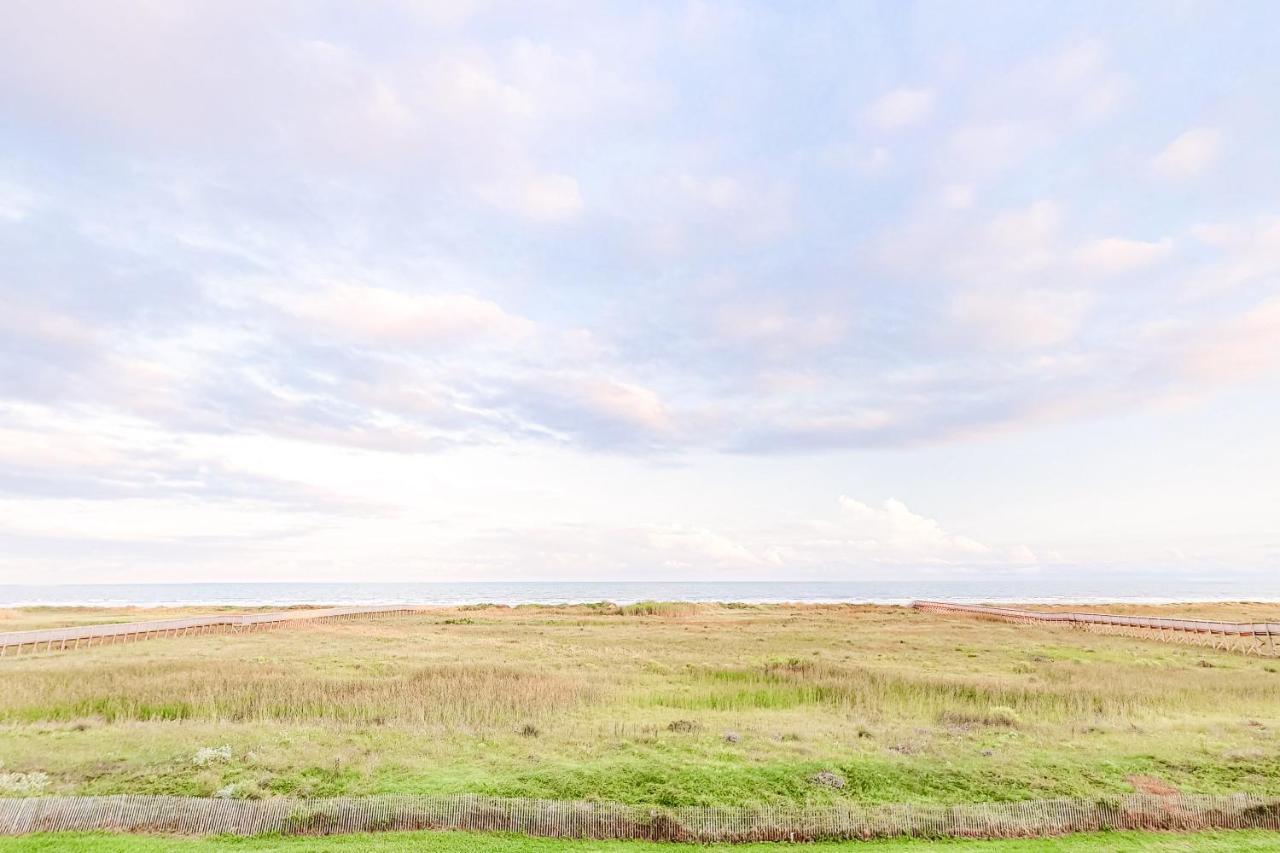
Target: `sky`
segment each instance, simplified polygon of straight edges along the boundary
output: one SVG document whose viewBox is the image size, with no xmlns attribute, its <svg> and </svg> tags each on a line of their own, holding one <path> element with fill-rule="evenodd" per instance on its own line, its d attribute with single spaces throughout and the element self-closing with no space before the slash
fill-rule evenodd
<svg viewBox="0 0 1280 853">
<path fill-rule="evenodd" d="M 1280 570 L 1280 12 L 1274 2 L 523 2 L 9 1 L 0 33 L 0 582 L 943 579 L 1171 574 L 1248 582 Z"/>
</svg>

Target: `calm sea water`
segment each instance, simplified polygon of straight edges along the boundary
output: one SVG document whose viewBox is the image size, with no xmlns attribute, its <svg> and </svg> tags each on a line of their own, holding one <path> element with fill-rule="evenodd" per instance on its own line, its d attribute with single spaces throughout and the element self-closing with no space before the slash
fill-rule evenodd
<svg viewBox="0 0 1280 853">
<path fill-rule="evenodd" d="M 1094 580 L 1024 576 L 993 581 L 913 581 L 891 582 L 853 581 L 813 582 L 581 582 L 259 583 L 0 585 L 0 606 L 61 605 L 112 606 L 362 604 L 572 603 L 610 601 L 621 604 L 644 600 L 725 601 L 757 603 L 782 602 L 846 602 L 902 604 L 918 598 L 964 602 L 1079 602 L 1264 601 L 1280 602 L 1280 577 L 1256 577 L 1248 581 L 1193 580 L 1146 577 Z"/>
</svg>

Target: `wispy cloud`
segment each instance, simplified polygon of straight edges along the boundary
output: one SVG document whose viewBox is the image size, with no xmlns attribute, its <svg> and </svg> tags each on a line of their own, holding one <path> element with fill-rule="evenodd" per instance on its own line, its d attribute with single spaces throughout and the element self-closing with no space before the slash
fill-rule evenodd
<svg viewBox="0 0 1280 853">
<path fill-rule="evenodd" d="M 1155 20 L 1142 39 L 1103 12 L 1057 7 L 989 29 L 956 12 L 887 20 L 864 9 L 537 7 L 389 4 L 350 14 L 289 3 L 83 6 L 54 1 L 13 8 L 0 41 L 0 486 L 20 525 L 5 529 L 25 561 L 73 530 L 41 519 L 73 510 L 95 514 L 85 534 L 113 544 L 112 570 L 127 570 L 129 540 L 158 567 L 175 540 L 194 541 L 205 506 L 219 519 L 210 561 L 260 546 L 305 573 L 374 540 L 387 567 L 429 548 L 456 567 L 537 565 L 568 573 L 600 561 L 622 567 L 712 565 L 760 572 L 891 560 L 1002 566 L 1025 562 L 1024 537 L 951 532 L 968 507 L 930 477 L 993 446 L 1040 445 L 1036 458 L 1057 458 L 1061 442 L 1120 418 L 1220 417 L 1247 433 L 1248 415 L 1222 400 L 1246 388 L 1261 407 L 1274 398 L 1280 178 L 1272 150 L 1277 86 L 1262 58 L 1276 15 L 1261 7 L 1244 11 L 1230 33 L 1207 11 Z M 899 474 L 914 490 L 881 481 L 825 524 L 861 527 L 812 538 L 779 522 L 771 498 L 793 487 L 827 509 L 854 469 Z M 1097 441 L 1081 452 L 1100 492 L 1129 490 Z M 1163 421 L 1148 426 L 1168 463 L 1205 454 Z M 1034 496 L 1045 538 L 1081 536 L 1053 511 L 1049 479 Z M 1241 518 L 1264 499 L 1223 470 L 1215 491 L 1238 496 Z M 1187 63 L 1212 47 L 1219 76 L 1189 73 Z M 155 509 L 169 534 L 147 535 L 144 513 Z M 1257 545 L 1268 526 L 1251 521 L 1241 536 Z M 688 504 L 716 508 L 686 519 L 670 509 Z M 1176 536 L 1178 525 L 1151 523 L 1152 538 Z M 938 505 L 936 523 L 904 507 Z"/>
<path fill-rule="evenodd" d="M 1151 168 L 1157 176 L 1173 179 L 1184 179 L 1196 177 L 1210 167 L 1218 157 L 1222 146 L 1222 135 L 1218 130 L 1210 128 L 1196 128 L 1182 133 L 1159 152 L 1151 161 Z"/>
<path fill-rule="evenodd" d="M 865 117 L 868 123 L 881 130 L 896 130 L 918 124 L 929 118 L 934 108 L 934 94 L 927 89 L 911 88 L 899 88 L 886 93 L 871 103 L 865 111 Z"/>
</svg>

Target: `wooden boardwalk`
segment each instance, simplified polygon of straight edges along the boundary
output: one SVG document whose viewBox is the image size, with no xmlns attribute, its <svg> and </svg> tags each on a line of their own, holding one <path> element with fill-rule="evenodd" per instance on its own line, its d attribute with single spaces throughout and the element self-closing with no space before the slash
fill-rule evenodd
<svg viewBox="0 0 1280 853">
<path fill-rule="evenodd" d="M 951 613 L 1022 624 L 1057 624 L 1104 633 L 1112 633 L 1144 639 L 1199 644 L 1223 650 L 1269 657 L 1280 657 L 1280 623 L 1246 623 L 1080 612 L 1044 611 L 984 605 L 959 604 L 933 601 L 915 601 L 911 606 L 924 612 Z"/>
<path fill-rule="evenodd" d="M 419 612 L 422 608 L 408 605 L 388 605 L 283 611 L 249 614 L 225 614 L 123 623 L 89 625 L 0 633 L 0 658 L 23 654 L 68 651 L 155 638 L 185 636 L 194 634 L 256 631 L 304 622 L 358 619 Z"/>
<path fill-rule="evenodd" d="M 101 624 L 0 633 L 0 657 L 75 650 L 148 639 L 210 633 L 235 633 L 261 630 L 312 621 L 332 621 L 418 613 L 426 608 L 412 605 L 385 605 L 284 611 L 249 614 L 224 614 L 123 623 Z M 1171 642 L 1194 643 L 1224 650 L 1269 657 L 1280 657 L 1280 623 L 1270 622 L 1245 623 L 1079 612 L 1045 611 L 1016 608 L 916 600 L 911 607 L 926 612 L 964 615 L 1023 624 L 1060 624 L 1086 630 Z"/>
</svg>

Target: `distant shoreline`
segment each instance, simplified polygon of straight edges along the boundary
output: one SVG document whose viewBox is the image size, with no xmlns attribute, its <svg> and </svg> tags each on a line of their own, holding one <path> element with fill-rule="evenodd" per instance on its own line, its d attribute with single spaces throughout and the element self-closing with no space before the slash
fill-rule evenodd
<svg viewBox="0 0 1280 853">
<path fill-rule="evenodd" d="M 904 606 L 916 600 L 974 603 L 1053 605 L 1156 604 L 1211 604 L 1229 602 L 1280 603 L 1280 577 L 1223 580 L 1191 580 L 1175 577 L 1119 575 L 1102 579 L 1050 576 L 1017 575 L 985 579 L 909 581 L 713 581 L 691 582 L 649 581 L 583 581 L 315 583 L 275 582 L 229 583 L 0 585 L 0 607 L 217 607 L 370 606 L 393 605 L 454 606 L 486 603 L 563 605 L 608 602 L 625 605 L 642 601 L 735 602 L 750 604 L 866 604 Z"/>
<path fill-rule="evenodd" d="M 133 609 L 148 610 L 211 608 L 226 610 L 260 610 L 269 609 L 292 610 L 333 608 L 347 606 L 375 606 L 402 605 L 406 607 L 448 609 L 490 607 L 499 608 L 535 607 L 564 608 L 606 604 L 625 606 L 651 601 L 677 604 L 766 607 L 839 606 L 902 608 L 910 606 L 915 599 L 889 600 L 820 599 L 768 600 L 724 599 L 617 599 L 501 602 L 497 601 L 476 601 L 472 602 L 436 601 L 369 600 L 356 602 L 344 601 L 212 601 L 120 602 L 41 601 L 0 603 L 0 610 L 65 609 L 97 611 Z M 1051 598 L 956 598 L 942 600 L 957 604 L 984 604 L 1062 608 L 1079 606 L 1106 607 L 1167 607 L 1209 605 L 1232 605 L 1249 606 L 1280 605 L 1280 598 L 1101 598 L 1079 599 Z"/>
</svg>

